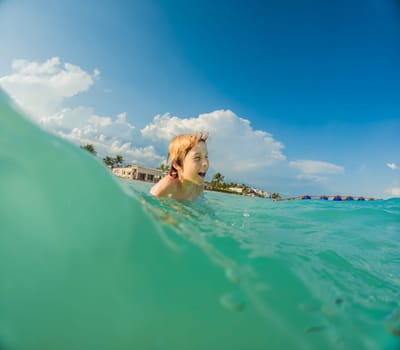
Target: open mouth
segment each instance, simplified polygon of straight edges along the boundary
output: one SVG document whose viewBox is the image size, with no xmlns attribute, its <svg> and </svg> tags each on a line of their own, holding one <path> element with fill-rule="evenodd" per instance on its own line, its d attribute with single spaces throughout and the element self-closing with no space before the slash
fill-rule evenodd
<svg viewBox="0 0 400 350">
<path fill-rule="evenodd" d="M 199 172 L 198 174 L 201 178 L 205 178 L 206 174 L 205 172 Z"/>
</svg>

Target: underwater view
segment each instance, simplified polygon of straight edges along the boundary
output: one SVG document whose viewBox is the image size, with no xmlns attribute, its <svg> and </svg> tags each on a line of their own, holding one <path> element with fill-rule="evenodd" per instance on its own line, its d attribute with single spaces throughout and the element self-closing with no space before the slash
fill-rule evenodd
<svg viewBox="0 0 400 350">
<path fill-rule="evenodd" d="M 400 349 L 400 309 L 399 302 L 400 280 L 400 199 L 340 202 L 317 200 L 274 201 L 267 199 L 212 192 L 205 192 L 197 202 L 181 203 L 168 199 L 157 199 L 148 194 L 151 184 L 118 179 L 101 162 L 86 151 L 40 129 L 15 109 L 5 95 L 1 93 L 0 98 L 0 346 L 0 350 L 89 349 L 339 349 Z"/>
</svg>

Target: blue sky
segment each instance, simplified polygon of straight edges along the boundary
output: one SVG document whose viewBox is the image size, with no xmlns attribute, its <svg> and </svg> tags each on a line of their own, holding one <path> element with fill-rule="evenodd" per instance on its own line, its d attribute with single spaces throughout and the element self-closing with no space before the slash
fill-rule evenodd
<svg viewBox="0 0 400 350">
<path fill-rule="evenodd" d="M 400 137 L 400 2 L 395 0 L 342 0 L 332 1 L 300 0 L 228 1 L 182 1 L 100 1 L 0 0 L 0 85 L 44 128 L 77 144 L 93 143 L 101 156 L 120 154 L 128 161 L 157 167 L 165 158 L 169 139 L 176 133 L 202 130 L 210 132 L 209 146 L 211 165 L 209 178 L 218 170 L 230 181 L 243 182 L 288 196 L 306 194 L 348 194 L 381 197 L 400 196 Z"/>
</svg>

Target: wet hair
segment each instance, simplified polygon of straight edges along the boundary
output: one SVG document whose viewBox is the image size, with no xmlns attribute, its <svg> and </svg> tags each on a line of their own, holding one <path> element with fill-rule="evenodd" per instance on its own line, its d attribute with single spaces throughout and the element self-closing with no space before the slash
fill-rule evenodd
<svg viewBox="0 0 400 350">
<path fill-rule="evenodd" d="M 172 177 L 176 178 L 178 177 L 178 173 L 177 169 L 173 165 L 174 161 L 181 167 L 184 159 L 190 150 L 200 142 L 204 142 L 205 143 L 208 137 L 208 133 L 199 132 L 195 134 L 182 134 L 177 136 L 173 138 L 169 146 L 168 153 L 168 157 L 167 161 L 171 163 L 171 165 L 169 173 Z"/>
</svg>

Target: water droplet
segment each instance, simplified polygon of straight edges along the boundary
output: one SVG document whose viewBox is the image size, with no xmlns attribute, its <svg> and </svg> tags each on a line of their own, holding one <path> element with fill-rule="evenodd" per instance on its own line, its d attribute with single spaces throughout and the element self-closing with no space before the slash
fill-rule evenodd
<svg viewBox="0 0 400 350">
<path fill-rule="evenodd" d="M 335 300 L 335 304 L 337 305 L 341 305 L 343 303 L 344 299 L 340 298 L 336 298 Z"/>
<path fill-rule="evenodd" d="M 225 270 L 225 274 L 228 279 L 233 283 L 238 284 L 240 282 L 240 278 L 238 272 L 232 269 L 232 268 L 228 268 Z"/>
<path fill-rule="evenodd" d="M 239 292 L 231 292 L 225 294 L 221 296 L 220 301 L 222 305 L 223 306 L 229 310 L 238 312 L 243 311 L 246 305 L 246 301 L 243 295 Z"/>
<path fill-rule="evenodd" d="M 396 336 L 400 336 L 400 307 L 396 308 L 391 314 L 387 316 L 385 320 L 386 322 L 386 327 L 387 331 Z"/>
</svg>

